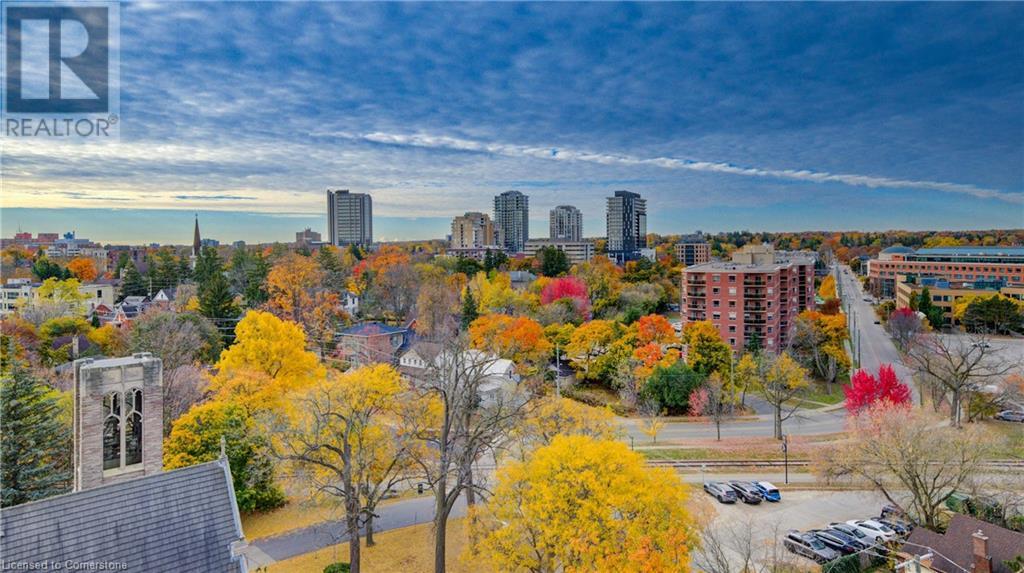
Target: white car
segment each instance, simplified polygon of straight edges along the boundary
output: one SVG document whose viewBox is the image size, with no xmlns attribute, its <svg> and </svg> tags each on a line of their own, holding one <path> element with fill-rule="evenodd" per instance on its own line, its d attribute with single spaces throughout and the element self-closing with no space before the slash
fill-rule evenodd
<svg viewBox="0 0 1024 573">
<path fill-rule="evenodd" d="M 885 542 L 895 540 L 897 536 L 896 532 L 887 526 L 874 520 L 852 520 L 845 522 L 849 525 L 855 527 L 866 535 L 866 537 L 876 542 Z"/>
</svg>

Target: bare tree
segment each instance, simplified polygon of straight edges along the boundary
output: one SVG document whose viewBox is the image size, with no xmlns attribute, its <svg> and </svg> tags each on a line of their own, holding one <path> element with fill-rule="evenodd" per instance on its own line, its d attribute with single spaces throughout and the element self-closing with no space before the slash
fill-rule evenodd
<svg viewBox="0 0 1024 573">
<path fill-rule="evenodd" d="M 486 455 L 497 457 L 498 450 L 504 448 L 514 428 L 524 416 L 529 403 L 529 397 L 514 376 L 510 377 L 496 367 L 507 362 L 480 351 L 470 349 L 467 339 L 463 336 L 448 340 L 418 384 L 423 394 L 436 401 L 436 417 L 434 423 L 424 428 L 419 436 L 428 444 L 424 454 L 419 458 L 418 463 L 435 497 L 434 533 L 435 539 L 435 573 L 445 572 L 447 520 L 459 497 L 464 494 L 468 505 L 475 504 L 477 495 L 489 496 L 486 484 L 474 478 L 474 466 Z"/>
<path fill-rule="evenodd" d="M 886 327 L 899 349 L 905 352 L 909 351 L 911 343 L 922 333 L 926 330 L 924 322 L 916 312 L 909 309 L 898 309 L 890 314 L 886 323 Z"/>
<path fill-rule="evenodd" d="M 849 439 L 820 450 L 815 456 L 814 471 L 830 481 L 837 478 L 854 478 L 868 482 L 892 503 L 931 529 L 936 528 L 943 503 L 952 492 L 964 489 L 976 474 L 980 464 L 991 449 L 994 439 L 977 426 L 965 430 L 943 425 L 941 418 L 904 407 L 888 405 L 873 407 L 854 418 Z"/>
<path fill-rule="evenodd" d="M 703 405 L 702 411 L 702 415 L 706 416 L 716 427 L 716 440 L 721 441 L 721 423 L 731 415 L 732 408 L 734 405 L 728 392 L 725 383 L 719 373 L 714 372 L 706 381 L 703 387 L 706 393 L 706 399 Z"/>
<path fill-rule="evenodd" d="M 927 380 L 942 385 L 951 405 L 950 420 L 954 426 L 961 427 L 963 404 L 969 402 L 971 395 L 983 387 L 999 381 L 1017 367 L 1014 363 L 1004 359 L 985 334 L 955 335 L 942 335 L 934 332 L 917 337 L 907 357 L 908 362 Z"/>
</svg>

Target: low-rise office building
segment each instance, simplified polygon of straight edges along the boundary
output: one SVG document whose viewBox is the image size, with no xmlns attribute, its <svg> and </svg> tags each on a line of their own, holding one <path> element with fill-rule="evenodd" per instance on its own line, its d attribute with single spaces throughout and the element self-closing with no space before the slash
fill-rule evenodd
<svg viewBox="0 0 1024 573">
<path fill-rule="evenodd" d="M 588 262 L 594 257 L 595 251 L 595 246 L 593 242 L 589 241 L 574 241 L 550 239 L 531 239 L 526 242 L 524 252 L 527 257 L 535 257 L 539 251 L 545 248 L 552 247 L 557 249 L 565 253 L 570 263 L 575 264 L 577 263 Z"/>
<path fill-rule="evenodd" d="M 884 249 L 876 259 L 868 261 L 869 286 L 876 295 L 885 298 L 895 298 L 899 275 L 911 280 L 925 278 L 943 279 L 952 283 L 980 281 L 998 282 L 1007 285 L 1024 285 L 1024 247 L 954 247 L 914 249 L 897 246 Z"/>
<path fill-rule="evenodd" d="M 920 279 L 916 282 L 909 282 L 906 277 L 900 276 L 896 284 L 896 292 L 895 299 L 897 308 L 910 307 L 912 299 L 919 299 L 923 290 L 927 288 L 933 305 L 942 309 L 944 325 L 953 326 L 958 324 L 954 317 L 954 305 L 963 297 L 983 295 L 983 296 L 1002 295 L 1019 300 L 1024 300 L 1024 285 L 1004 286 L 997 283 L 979 282 L 967 282 L 951 283 L 943 279 L 927 278 Z"/>
</svg>

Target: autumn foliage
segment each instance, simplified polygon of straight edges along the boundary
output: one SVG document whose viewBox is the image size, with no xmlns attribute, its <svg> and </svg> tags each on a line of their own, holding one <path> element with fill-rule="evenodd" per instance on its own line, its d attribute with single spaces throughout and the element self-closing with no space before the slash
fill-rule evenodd
<svg viewBox="0 0 1024 573">
<path fill-rule="evenodd" d="M 859 370 L 851 377 L 851 383 L 843 388 L 846 398 L 846 408 L 852 414 L 856 414 L 877 403 L 886 402 L 895 405 L 909 405 L 911 400 L 910 388 L 898 380 L 891 365 L 881 365 L 878 378 L 863 370 Z"/>
<path fill-rule="evenodd" d="M 590 302 L 586 283 L 578 277 L 569 277 L 554 278 L 546 284 L 541 292 L 541 303 L 546 305 L 562 299 L 570 299 L 577 311 L 586 318 L 589 318 L 590 308 Z"/>
<path fill-rule="evenodd" d="M 523 316 L 514 317 L 502 314 L 489 314 L 476 319 L 469 327 L 471 344 L 475 348 L 493 352 L 504 358 L 510 359 L 520 365 L 538 364 L 552 352 L 552 345 L 545 337 L 543 327 L 531 318 Z"/>
</svg>

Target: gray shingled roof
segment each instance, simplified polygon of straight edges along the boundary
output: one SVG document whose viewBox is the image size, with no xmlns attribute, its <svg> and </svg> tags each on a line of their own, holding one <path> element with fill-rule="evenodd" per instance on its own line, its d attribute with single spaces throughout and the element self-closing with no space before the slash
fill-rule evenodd
<svg viewBox="0 0 1024 573">
<path fill-rule="evenodd" d="M 112 570 L 134 572 L 196 571 L 239 572 L 245 570 L 238 558 L 232 557 L 232 544 L 243 539 L 230 476 L 225 460 L 210 462 L 15 506 L 0 511 L 0 553 L 5 563 L 48 561 L 62 563 L 114 562 L 126 564 L 126 568 Z"/>
</svg>

